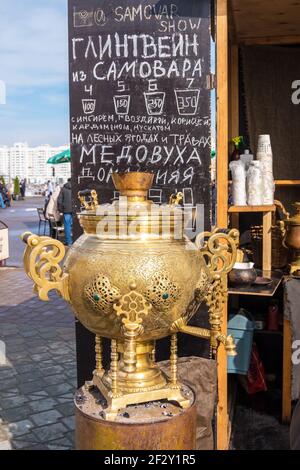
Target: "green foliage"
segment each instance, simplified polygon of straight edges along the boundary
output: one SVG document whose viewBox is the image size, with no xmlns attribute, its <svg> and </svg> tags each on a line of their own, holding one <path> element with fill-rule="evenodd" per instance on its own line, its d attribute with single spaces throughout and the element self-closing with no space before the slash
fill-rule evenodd
<svg viewBox="0 0 300 470">
<path fill-rule="evenodd" d="M 0 183 L 4 184 L 2 185 L 5 186 L 6 185 L 5 180 L 3 175 L 1 176 L 0 177 Z"/>
<path fill-rule="evenodd" d="M 20 194 L 20 182 L 18 177 L 17 176 L 14 180 L 14 196 L 19 196 Z"/>
</svg>

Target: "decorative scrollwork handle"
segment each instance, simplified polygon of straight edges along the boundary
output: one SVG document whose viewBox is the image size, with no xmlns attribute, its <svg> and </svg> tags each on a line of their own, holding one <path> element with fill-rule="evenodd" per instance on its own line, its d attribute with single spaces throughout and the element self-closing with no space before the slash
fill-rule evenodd
<svg viewBox="0 0 300 470">
<path fill-rule="evenodd" d="M 78 192 L 78 197 L 81 205 L 85 210 L 90 211 L 96 210 L 97 206 L 99 205 L 98 198 L 96 190 L 84 190 Z"/>
<path fill-rule="evenodd" d="M 210 273 L 214 279 L 222 275 L 227 275 L 232 269 L 236 261 L 238 245 L 239 245 L 239 231 L 235 229 L 229 231 L 216 229 L 212 232 L 205 232 L 197 236 L 196 241 L 196 246 L 203 254 L 206 260 Z"/>
<path fill-rule="evenodd" d="M 52 290 L 59 292 L 66 301 L 70 301 L 68 286 L 68 274 L 64 273 L 60 265 L 65 255 L 65 250 L 64 246 L 60 241 L 47 237 L 41 237 L 26 231 L 21 237 L 22 240 L 27 246 L 25 250 L 23 262 L 25 271 L 29 278 L 33 280 L 35 290 L 41 300 L 45 301 L 49 301 L 48 293 Z"/>
<path fill-rule="evenodd" d="M 143 295 L 136 291 L 136 284 L 133 282 L 129 285 L 130 291 L 121 297 L 119 299 L 113 306 L 117 316 L 122 318 L 123 325 L 122 330 L 125 339 L 124 354 L 123 358 L 124 362 L 124 370 L 129 373 L 135 372 L 137 360 L 136 357 L 136 339 L 144 332 L 143 321 L 144 317 L 147 317 L 153 306 L 147 301 Z"/>
<path fill-rule="evenodd" d="M 228 295 L 227 282 L 227 276 L 236 262 L 239 243 L 239 231 L 235 229 L 229 230 L 224 230 L 216 229 L 212 232 L 205 232 L 197 236 L 196 243 L 199 250 L 201 250 L 207 264 L 212 281 L 207 293 L 205 299 L 209 312 L 209 319 L 211 327 L 210 333 L 211 351 L 212 356 L 215 357 L 220 343 L 223 343 L 228 354 L 231 355 L 236 355 L 234 342 L 231 337 L 225 337 L 222 333 L 222 324 L 223 306 Z"/>
<path fill-rule="evenodd" d="M 183 201 L 184 197 L 184 196 L 182 192 L 177 192 L 179 193 L 173 194 L 171 195 L 169 200 L 169 204 L 172 205 L 178 205 Z"/>
</svg>

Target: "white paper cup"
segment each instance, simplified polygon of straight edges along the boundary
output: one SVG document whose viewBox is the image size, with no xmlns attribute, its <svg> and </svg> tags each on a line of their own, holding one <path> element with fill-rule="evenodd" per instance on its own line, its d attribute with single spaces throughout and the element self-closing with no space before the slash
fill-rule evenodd
<svg viewBox="0 0 300 470">
<path fill-rule="evenodd" d="M 258 139 L 258 143 L 257 152 L 259 153 L 272 154 L 271 138 L 270 135 L 259 135 Z"/>
</svg>

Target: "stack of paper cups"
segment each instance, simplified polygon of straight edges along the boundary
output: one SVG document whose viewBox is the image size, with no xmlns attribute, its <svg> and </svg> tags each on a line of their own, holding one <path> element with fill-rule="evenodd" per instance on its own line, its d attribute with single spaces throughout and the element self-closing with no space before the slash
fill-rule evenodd
<svg viewBox="0 0 300 470">
<path fill-rule="evenodd" d="M 273 154 L 272 150 L 271 141 L 270 135 L 259 135 L 258 140 L 258 144 L 257 153 L 262 153 L 266 154 L 271 155 Z"/>
<path fill-rule="evenodd" d="M 249 206 L 259 206 L 263 205 L 264 197 L 264 188 L 263 177 L 262 166 L 261 162 L 257 161 L 252 161 L 250 165 L 249 169 L 247 173 L 247 201 Z"/>
<path fill-rule="evenodd" d="M 232 190 L 233 204 L 236 206 L 247 206 L 246 183 L 246 171 L 245 166 L 241 160 L 237 160 L 239 161 L 234 161 L 230 163 L 230 168 L 232 176 Z"/>
<path fill-rule="evenodd" d="M 273 156 L 270 135 L 260 135 L 258 139 L 258 145 L 257 160 L 261 162 L 262 171 L 263 175 L 263 186 L 264 184 L 263 193 L 263 205 L 274 205 L 274 200 L 275 186 L 273 172 Z"/>
</svg>

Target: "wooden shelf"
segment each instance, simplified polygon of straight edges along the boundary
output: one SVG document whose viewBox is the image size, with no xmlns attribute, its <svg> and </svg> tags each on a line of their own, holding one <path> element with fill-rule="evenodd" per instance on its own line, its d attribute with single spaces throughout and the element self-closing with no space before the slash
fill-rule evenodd
<svg viewBox="0 0 300 470">
<path fill-rule="evenodd" d="M 232 295 L 256 296 L 265 297 L 273 297 L 277 290 L 280 284 L 284 277 L 282 272 L 275 271 L 269 272 L 270 271 L 259 272 L 258 270 L 259 275 L 272 279 L 272 283 L 268 286 L 259 286 L 255 285 L 244 287 L 229 287 L 229 294 Z"/>
<path fill-rule="evenodd" d="M 276 186 L 281 186 L 285 187 L 290 186 L 300 186 L 300 180 L 276 180 L 275 182 Z"/>
<path fill-rule="evenodd" d="M 267 212 L 275 212 L 276 210 L 276 206 L 274 205 L 266 205 L 262 206 L 233 206 L 229 207 L 229 213 L 248 213 Z"/>
<path fill-rule="evenodd" d="M 277 335 L 278 336 L 282 336 L 283 338 L 283 332 L 282 330 L 274 331 L 263 329 L 264 330 L 255 329 L 254 332 L 254 334 L 267 335 L 273 336 Z"/>
</svg>

